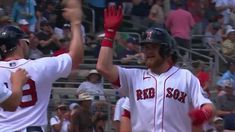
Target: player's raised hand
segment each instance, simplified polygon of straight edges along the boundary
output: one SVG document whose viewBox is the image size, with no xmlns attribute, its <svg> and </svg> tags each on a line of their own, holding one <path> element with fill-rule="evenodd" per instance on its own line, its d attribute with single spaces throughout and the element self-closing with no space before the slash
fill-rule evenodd
<svg viewBox="0 0 235 132">
<path fill-rule="evenodd" d="M 12 85 L 15 86 L 13 85 L 17 86 L 21 86 L 21 87 L 26 83 L 29 78 L 28 73 L 26 70 L 20 68 L 18 69 L 14 72 L 11 73 L 11 79 L 10 77 Z"/>
<path fill-rule="evenodd" d="M 62 3 L 65 8 L 63 9 L 64 13 L 63 11 L 63 17 L 67 20 L 71 22 L 71 24 L 80 24 L 82 21 L 82 13 L 83 15 L 82 11 L 81 2 L 80 0 L 63 0 L 63 2 Z"/>
<path fill-rule="evenodd" d="M 107 8 L 104 11 L 104 23 L 105 37 L 109 37 L 107 38 L 112 39 L 115 37 L 115 34 L 117 30 L 120 26 L 123 18 L 122 8 L 120 5 L 117 9 L 115 6 L 111 6 Z"/>
</svg>

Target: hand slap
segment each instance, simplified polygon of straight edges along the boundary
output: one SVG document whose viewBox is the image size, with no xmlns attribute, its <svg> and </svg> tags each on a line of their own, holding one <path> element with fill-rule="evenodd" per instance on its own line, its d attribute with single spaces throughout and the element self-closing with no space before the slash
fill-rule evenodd
<svg viewBox="0 0 235 132">
<path fill-rule="evenodd" d="M 105 37 L 110 38 L 108 39 L 113 39 L 115 36 L 116 32 L 120 26 L 123 18 L 122 9 L 122 8 L 120 5 L 117 9 L 115 6 L 111 6 L 107 8 L 104 11 L 104 23 Z"/>
</svg>

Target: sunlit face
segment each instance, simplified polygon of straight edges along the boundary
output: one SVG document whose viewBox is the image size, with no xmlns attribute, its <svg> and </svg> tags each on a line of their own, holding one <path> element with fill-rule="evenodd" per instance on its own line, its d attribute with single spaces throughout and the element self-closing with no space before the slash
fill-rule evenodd
<svg viewBox="0 0 235 132">
<path fill-rule="evenodd" d="M 93 83 L 97 83 L 100 79 L 100 75 L 98 74 L 90 74 L 89 77 L 89 81 Z"/>
<path fill-rule="evenodd" d="M 164 62 L 164 58 L 161 57 L 159 53 L 159 48 L 160 48 L 158 44 L 148 43 L 150 44 L 145 44 L 142 48 L 143 52 L 145 56 L 145 65 L 152 70 L 155 69 L 159 68 L 163 63 Z"/>
</svg>

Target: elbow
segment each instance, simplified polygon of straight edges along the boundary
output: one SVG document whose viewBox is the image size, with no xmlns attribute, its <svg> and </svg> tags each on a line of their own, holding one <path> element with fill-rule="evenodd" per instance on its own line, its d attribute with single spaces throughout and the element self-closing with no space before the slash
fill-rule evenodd
<svg viewBox="0 0 235 132">
<path fill-rule="evenodd" d="M 101 74 L 105 73 L 105 67 L 99 63 L 97 63 L 96 67 L 97 71 Z"/>
</svg>

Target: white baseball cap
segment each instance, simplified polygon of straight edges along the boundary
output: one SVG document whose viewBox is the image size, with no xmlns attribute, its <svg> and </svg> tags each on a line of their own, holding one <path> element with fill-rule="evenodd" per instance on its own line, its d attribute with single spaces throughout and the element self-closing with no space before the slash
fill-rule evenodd
<svg viewBox="0 0 235 132">
<path fill-rule="evenodd" d="M 78 101 L 84 101 L 89 100 L 93 100 L 93 97 L 87 93 L 82 93 L 78 95 Z"/>
<path fill-rule="evenodd" d="M 234 81 L 233 81 L 230 79 L 226 80 L 224 80 L 223 83 L 223 87 L 228 87 L 233 88 L 235 85 L 234 86 Z"/>
<path fill-rule="evenodd" d="M 78 107 L 80 106 L 76 103 L 73 103 L 69 105 L 69 109 L 72 110 L 73 110 L 77 107 Z"/>
<path fill-rule="evenodd" d="M 226 32 L 226 35 L 229 35 L 229 33 L 234 32 L 235 32 L 235 29 L 233 28 L 228 28 Z"/>
<path fill-rule="evenodd" d="M 23 25 L 28 25 L 29 24 L 27 20 L 25 19 L 20 19 L 18 23 L 18 24 Z"/>
<path fill-rule="evenodd" d="M 89 71 L 89 75 L 92 74 L 99 74 L 97 70 L 94 69 Z"/>
<path fill-rule="evenodd" d="M 214 117 L 213 122 L 219 121 L 223 121 L 223 118 L 219 117 L 215 116 L 217 117 Z"/>
</svg>

